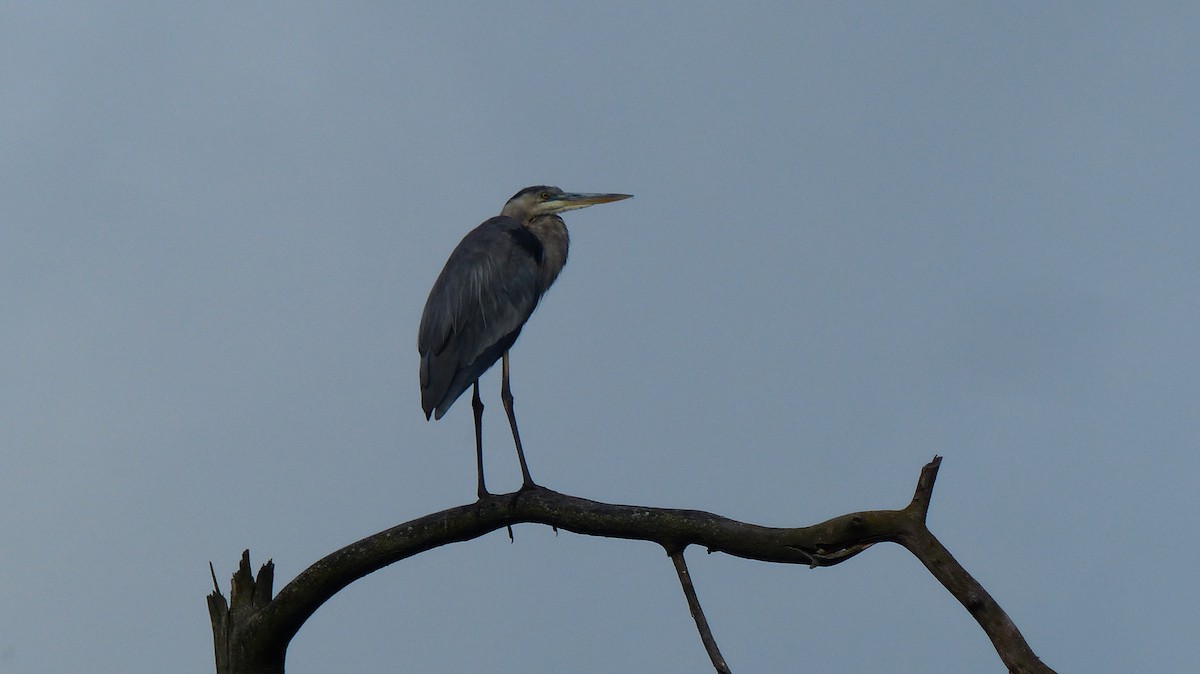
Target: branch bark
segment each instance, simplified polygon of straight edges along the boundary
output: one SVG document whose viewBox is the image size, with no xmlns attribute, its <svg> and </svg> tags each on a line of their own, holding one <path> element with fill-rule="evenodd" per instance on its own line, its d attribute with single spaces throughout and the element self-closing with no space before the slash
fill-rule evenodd
<svg viewBox="0 0 1200 674">
<path fill-rule="evenodd" d="M 439 546 L 473 539 L 495 530 L 521 523 L 540 523 L 579 534 L 655 542 L 674 555 L 692 544 L 739 557 L 770 562 L 830 566 L 844 562 L 880 541 L 904 545 L 958 599 L 988 635 L 1007 669 L 1014 674 L 1055 674 L 1032 651 L 1015 625 L 982 586 L 962 567 L 927 528 L 925 522 L 941 458 L 937 457 L 923 468 L 912 501 L 903 509 L 856 512 L 807 527 L 777 528 L 744 523 L 702 511 L 601 503 L 537 487 L 507 495 L 490 495 L 476 502 L 420 517 L 352 543 L 308 567 L 271 599 L 272 564 L 268 562 L 255 579 L 251 574 L 248 551 L 244 552 L 238 572 L 234 574 L 229 605 L 217 589 L 208 597 L 219 674 L 282 674 L 287 645 L 303 624 L 326 600 L 355 580 L 388 565 Z"/>
</svg>

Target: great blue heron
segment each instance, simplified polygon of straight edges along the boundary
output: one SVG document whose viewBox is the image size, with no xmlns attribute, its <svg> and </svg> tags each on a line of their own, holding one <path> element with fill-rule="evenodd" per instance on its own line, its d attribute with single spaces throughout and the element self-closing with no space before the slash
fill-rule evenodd
<svg viewBox="0 0 1200 674">
<path fill-rule="evenodd" d="M 513 411 L 508 352 L 540 300 L 566 264 L 570 235 L 558 213 L 631 197 L 625 194 L 567 193 L 556 187 L 536 186 L 523 189 L 509 199 L 498 216 L 490 218 L 467 234 L 453 251 L 430 292 L 422 315 L 418 338 L 422 406 L 427 418 L 440 419 L 466 389 L 472 386 L 479 497 L 487 496 L 483 468 L 481 419 L 484 406 L 480 398 L 478 380 L 498 359 L 502 359 L 501 399 L 509 421 L 523 477 L 522 490 L 534 486 L 525 458 Z"/>
</svg>

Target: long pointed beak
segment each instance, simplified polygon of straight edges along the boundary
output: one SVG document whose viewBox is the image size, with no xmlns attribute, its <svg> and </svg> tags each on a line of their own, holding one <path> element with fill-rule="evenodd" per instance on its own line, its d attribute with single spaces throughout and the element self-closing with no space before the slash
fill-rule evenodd
<svg viewBox="0 0 1200 674">
<path fill-rule="evenodd" d="M 607 203 L 630 198 L 634 195 L 613 193 L 565 193 L 547 204 L 553 206 L 554 211 L 559 212 L 583 208 L 593 205 Z"/>
</svg>

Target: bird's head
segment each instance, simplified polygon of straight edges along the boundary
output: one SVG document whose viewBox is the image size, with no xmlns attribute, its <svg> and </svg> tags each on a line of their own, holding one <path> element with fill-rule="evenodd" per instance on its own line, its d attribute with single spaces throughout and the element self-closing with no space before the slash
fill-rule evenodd
<svg viewBox="0 0 1200 674">
<path fill-rule="evenodd" d="M 505 205 L 501 214 L 525 222 L 537 217 L 556 214 L 597 204 L 606 203 L 629 198 L 633 195 L 610 193 L 573 193 L 565 192 L 558 187 L 546 186 L 532 186 L 519 191 Z"/>
</svg>

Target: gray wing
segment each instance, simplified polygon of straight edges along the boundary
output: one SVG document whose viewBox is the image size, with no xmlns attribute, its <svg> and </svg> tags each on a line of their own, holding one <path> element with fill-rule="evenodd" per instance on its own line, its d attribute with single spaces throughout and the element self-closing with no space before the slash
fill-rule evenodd
<svg viewBox="0 0 1200 674">
<path fill-rule="evenodd" d="M 543 290 L 539 286 L 538 266 L 541 250 L 537 239 L 515 219 L 500 216 L 489 219 L 466 235 L 452 253 L 430 292 L 421 320 L 418 337 L 422 406 L 428 418 L 431 414 L 440 419 L 457 398 L 494 364 L 515 341 L 523 325 L 535 308 Z"/>
</svg>

